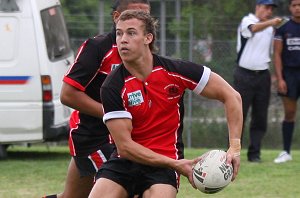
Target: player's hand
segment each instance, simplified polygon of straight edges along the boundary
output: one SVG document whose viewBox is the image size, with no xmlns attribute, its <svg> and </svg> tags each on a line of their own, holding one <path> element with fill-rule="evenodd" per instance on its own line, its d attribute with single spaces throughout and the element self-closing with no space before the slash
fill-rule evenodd
<svg viewBox="0 0 300 198">
<path fill-rule="evenodd" d="M 193 168 L 196 163 L 200 160 L 200 157 L 199 157 L 192 160 L 183 159 L 179 160 L 176 160 L 176 166 L 175 170 L 179 173 L 187 177 L 191 185 L 196 189 L 196 187 L 193 180 Z"/>
<path fill-rule="evenodd" d="M 283 80 L 278 80 L 277 88 L 279 93 L 284 94 L 288 93 L 287 92 L 287 86 L 285 81 Z"/>
<path fill-rule="evenodd" d="M 226 160 L 226 164 L 230 165 L 231 163 L 233 167 L 233 175 L 231 181 L 234 181 L 236 177 L 238 174 L 238 173 L 240 166 L 240 155 L 235 155 L 233 151 L 229 148 L 227 152 Z"/>
<path fill-rule="evenodd" d="M 233 138 L 229 140 L 229 142 L 230 146 L 227 152 L 227 155 L 226 162 L 228 165 L 232 164 L 233 168 L 233 176 L 231 180 L 232 182 L 235 179 L 238 173 L 240 165 L 240 154 L 241 148 L 240 139 L 237 138 Z"/>
<path fill-rule="evenodd" d="M 276 18 L 271 19 L 271 21 L 273 25 L 274 26 L 276 26 L 274 27 L 280 26 L 283 21 L 283 18 L 278 17 L 274 17 Z"/>
</svg>

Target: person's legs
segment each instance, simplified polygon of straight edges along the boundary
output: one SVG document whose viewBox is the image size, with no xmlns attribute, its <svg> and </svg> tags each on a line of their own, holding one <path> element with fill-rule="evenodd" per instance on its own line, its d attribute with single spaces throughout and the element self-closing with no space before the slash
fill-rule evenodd
<svg viewBox="0 0 300 198">
<path fill-rule="evenodd" d="M 96 182 L 88 198 L 95 198 L 99 197 L 104 198 L 110 198 L 114 197 L 121 198 L 127 198 L 128 196 L 128 194 L 126 190 L 122 186 L 115 182 L 109 179 L 103 178 L 99 178 Z"/>
<path fill-rule="evenodd" d="M 59 198 L 66 198 L 70 197 L 75 198 L 79 198 L 88 197 L 89 194 L 94 184 L 94 177 L 93 175 L 85 176 L 81 177 L 79 171 L 73 158 L 72 158 L 69 165 L 67 175 L 64 192 L 56 196 Z"/>
<path fill-rule="evenodd" d="M 240 93 L 242 100 L 243 120 L 242 141 L 243 139 L 243 137 L 245 128 L 245 124 L 247 117 L 248 112 L 253 100 L 254 96 L 253 87 L 253 82 L 252 84 L 253 79 L 252 75 L 244 71 L 238 67 L 236 67 L 236 68 L 234 71 L 234 78 L 233 85 L 236 91 L 237 91 Z"/>
<path fill-rule="evenodd" d="M 261 143 L 264 136 L 267 130 L 268 110 L 269 103 L 270 99 L 270 91 L 271 86 L 270 79 L 270 75 L 269 71 L 261 74 L 260 73 L 257 77 L 257 82 L 255 90 L 255 96 L 253 99 L 251 116 L 250 129 L 250 142 L 248 150 L 248 159 L 249 161 L 258 162 L 260 161 L 260 157 Z"/>
<path fill-rule="evenodd" d="M 160 198 L 175 198 L 177 193 L 176 187 L 175 189 L 174 186 L 166 184 L 156 184 L 154 185 L 153 185 L 148 189 L 145 191 L 144 192 L 142 197 L 145 198 L 153 198 L 151 197 Z"/>
<path fill-rule="evenodd" d="M 283 104 L 284 108 L 285 115 L 284 120 L 282 124 L 282 128 L 283 148 L 283 152 L 280 153 L 278 157 L 273 161 L 276 163 L 281 163 L 286 162 L 292 160 L 290 153 L 294 128 L 294 125 L 296 117 L 297 104 L 297 100 L 286 97 L 282 97 Z"/>
<path fill-rule="evenodd" d="M 284 108 L 285 115 L 284 120 L 282 126 L 283 143 L 284 151 L 287 151 L 285 152 L 290 153 L 290 149 L 292 142 L 292 138 L 294 129 L 294 125 L 296 117 L 297 105 L 297 100 L 292 99 L 287 97 L 282 97 L 283 104 Z"/>
</svg>

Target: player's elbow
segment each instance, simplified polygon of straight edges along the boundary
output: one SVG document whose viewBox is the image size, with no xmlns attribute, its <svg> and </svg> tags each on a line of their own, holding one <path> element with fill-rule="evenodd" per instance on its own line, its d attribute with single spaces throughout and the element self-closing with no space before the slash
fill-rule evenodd
<svg viewBox="0 0 300 198">
<path fill-rule="evenodd" d="M 129 147 L 130 146 L 128 146 L 124 144 L 119 144 L 121 145 L 117 145 L 118 154 L 123 158 L 130 159 L 131 159 L 131 151 Z"/>
<path fill-rule="evenodd" d="M 235 89 L 233 93 L 233 98 L 236 100 L 239 105 L 242 105 L 242 99 L 240 93 L 239 95 L 239 91 L 238 93 Z"/>
</svg>

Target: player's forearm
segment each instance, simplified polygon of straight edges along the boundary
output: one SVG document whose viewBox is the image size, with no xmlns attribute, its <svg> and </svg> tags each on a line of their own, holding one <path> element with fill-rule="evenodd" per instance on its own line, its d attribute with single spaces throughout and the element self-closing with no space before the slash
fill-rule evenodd
<svg viewBox="0 0 300 198">
<path fill-rule="evenodd" d="M 120 156 L 125 158 L 136 162 L 139 163 L 151 166 L 157 166 L 161 167 L 174 168 L 174 164 L 173 166 L 175 160 L 165 156 L 157 153 L 133 141 L 132 142 L 124 143 L 118 146 L 118 152 Z"/>
<path fill-rule="evenodd" d="M 101 119 L 103 116 L 103 111 L 102 104 L 94 100 L 84 93 L 85 92 L 77 91 L 79 92 L 75 92 L 66 94 L 62 94 L 61 98 L 61 102 L 65 105 L 77 110 L 85 114 L 96 117 Z"/>
<path fill-rule="evenodd" d="M 241 138 L 241 134 L 243 122 L 242 105 L 242 103 L 241 98 L 239 94 L 233 94 L 233 95 L 231 98 L 231 99 L 226 100 L 224 104 L 225 106 L 225 111 L 228 124 L 229 134 L 229 138 L 232 139 L 239 139 Z"/>
<path fill-rule="evenodd" d="M 268 27 L 272 26 L 276 26 L 280 24 L 282 20 L 282 19 L 277 17 L 263 22 L 261 22 L 251 25 L 251 30 L 253 33 L 261 31 Z"/>
<path fill-rule="evenodd" d="M 282 62 L 281 57 L 278 53 L 274 53 L 274 62 L 275 72 L 277 80 L 283 80 L 282 71 Z"/>
</svg>

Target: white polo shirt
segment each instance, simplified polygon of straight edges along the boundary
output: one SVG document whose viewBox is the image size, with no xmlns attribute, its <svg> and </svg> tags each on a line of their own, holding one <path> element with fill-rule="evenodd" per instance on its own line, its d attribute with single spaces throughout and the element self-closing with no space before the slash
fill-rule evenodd
<svg viewBox="0 0 300 198">
<path fill-rule="evenodd" d="M 269 69 L 269 63 L 271 60 L 270 56 L 272 44 L 273 36 L 273 31 L 274 33 L 273 27 L 270 26 L 259 32 L 253 33 L 250 31 L 249 26 L 255 24 L 259 22 L 259 20 L 254 14 L 250 13 L 250 14 L 244 17 L 238 29 L 237 38 L 237 52 L 243 50 L 240 57 L 239 62 L 238 61 L 239 66 L 251 70 L 264 70 Z M 245 45 L 243 47 L 242 40 L 247 40 Z"/>
</svg>

